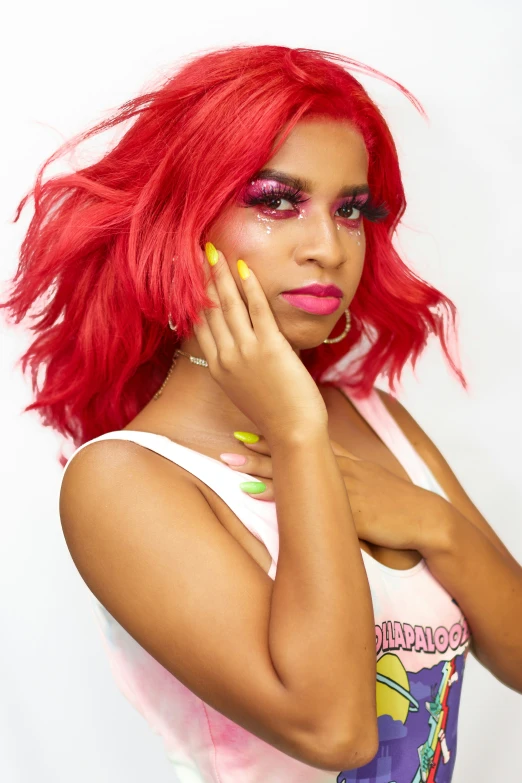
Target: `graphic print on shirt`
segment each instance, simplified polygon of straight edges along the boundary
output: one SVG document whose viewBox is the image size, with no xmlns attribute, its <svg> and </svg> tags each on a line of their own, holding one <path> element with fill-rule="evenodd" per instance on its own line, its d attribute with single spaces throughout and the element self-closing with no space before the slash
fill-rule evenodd
<svg viewBox="0 0 522 783">
<path fill-rule="evenodd" d="M 379 739 L 379 748 L 374 758 L 366 765 L 339 773 L 335 783 L 352 783 L 356 781 L 368 783 L 447 783 L 451 781 L 455 760 L 458 714 L 465 661 L 469 650 L 469 628 L 463 615 L 450 628 L 440 625 L 435 629 L 431 627 L 398 622 L 387 621 L 375 626 L 377 653 L 376 697 Z M 409 672 L 400 657 L 406 652 L 411 660 L 425 663 L 422 667 Z"/>
</svg>

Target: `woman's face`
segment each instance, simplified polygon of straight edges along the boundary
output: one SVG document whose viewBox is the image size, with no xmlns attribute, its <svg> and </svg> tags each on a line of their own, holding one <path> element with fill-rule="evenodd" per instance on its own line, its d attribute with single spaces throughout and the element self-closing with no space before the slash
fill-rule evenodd
<svg viewBox="0 0 522 783">
<path fill-rule="evenodd" d="M 326 339 L 354 296 L 362 274 L 366 246 L 362 213 L 366 195 L 352 196 L 347 192 L 355 186 L 367 186 L 368 155 L 362 136 L 347 122 L 316 118 L 301 121 L 293 130 L 281 148 L 246 185 L 238 203 L 226 209 L 208 231 L 208 239 L 223 252 L 245 302 L 236 262 L 240 257 L 253 270 L 261 285 L 281 331 L 295 350 L 317 347 Z M 336 285 L 343 292 L 334 311 L 328 314 L 311 313 L 298 308 L 283 297 L 282 292 L 314 282 Z M 289 182 L 290 178 L 301 182 Z"/>
</svg>

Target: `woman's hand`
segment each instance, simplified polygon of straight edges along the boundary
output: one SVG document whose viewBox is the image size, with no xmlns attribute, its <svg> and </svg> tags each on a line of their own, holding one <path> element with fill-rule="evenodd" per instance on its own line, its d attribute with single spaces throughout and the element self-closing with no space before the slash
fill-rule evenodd
<svg viewBox="0 0 522 783">
<path fill-rule="evenodd" d="M 432 541 L 440 511 L 440 496 L 399 477 L 374 462 L 357 458 L 335 441 L 330 440 L 341 473 L 344 479 L 358 538 L 374 545 L 394 549 L 411 549 L 423 552 L 424 542 Z M 232 456 L 245 457 L 244 464 L 233 466 L 228 463 L 231 469 L 259 478 L 266 487 L 265 491 L 250 494 L 256 499 L 273 501 L 272 461 L 267 441 L 261 435 L 256 443 L 241 442 L 251 451 L 251 455 L 237 454 Z"/>
<path fill-rule="evenodd" d="M 327 426 L 327 413 L 324 401 L 313 379 L 280 330 L 264 291 L 255 275 L 242 260 L 238 260 L 233 273 L 223 253 L 208 242 L 201 259 L 208 295 L 214 306 L 200 312 L 201 322 L 193 324 L 193 330 L 208 365 L 209 373 L 236 406 L 262 431 L 269 443 L 289 437 L 304 426 L 321 430 Z"/>
</svg>

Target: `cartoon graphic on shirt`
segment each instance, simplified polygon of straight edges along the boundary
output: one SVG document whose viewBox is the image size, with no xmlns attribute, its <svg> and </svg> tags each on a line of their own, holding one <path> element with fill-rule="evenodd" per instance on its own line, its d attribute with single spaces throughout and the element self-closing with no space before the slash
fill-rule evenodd
<svg viewBox="0 0 522 783">
<path fill-rule="evenodd" d="M 456 743 L 458 708 L 460 700 L 463 672 L 469 646 L 469 630 L 463 617 L 461 623 L 454 624 L 449 630 L 443 627 L 435 629 L 387 621 L 376 628 L 377 649 L 381 654 L 376 663 L 376 697 L 379 737 L 379 750 L 373 759 L 362 767 L 340 772 L 335 783 L 354 783 L 359 780 L 368 783 L 448 783 L 452 776 Z M 417 671 L 407 671 L 400 656 L 400 650 L 411 653 L 422 652 L 422 662 L 426 661 L 426 653 L 433 655 L 433 666 L 425 666 Z"/>
</svg>

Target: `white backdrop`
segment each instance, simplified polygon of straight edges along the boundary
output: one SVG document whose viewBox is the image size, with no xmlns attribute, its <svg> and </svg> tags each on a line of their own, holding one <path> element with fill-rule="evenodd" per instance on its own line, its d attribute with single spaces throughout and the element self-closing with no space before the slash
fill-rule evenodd
<svg viewBox="0 0 522 783">
<path fill-rule="evenodd" d="M 437 4 L 406 0 L 351 4 L 337 0 L 314 4 L 225 0 L 220 3 L 112 2 L 92 0 L 84 6 L 53 0 L 33 1 L 4 10 L 4 44 L 0 51 L 4 118 L 1 127 L 1 280 L 6 281 L 15 271 L 18 250 L 31 210 L 15 225 L 10 224 L 17 203 L 31 185 L 38 166 L 66 138 L 90 125 L 142 89 L 151 78 L 174 67 L 178 58 L 200 50 L 239 43 L 271 43 L 337 51 L 375 67 L 401 82 L 421 101 L 431 120 L 426 122 L 398 89 L 356 73 L 381 108 L 396 139 L 409 204 L 397 244 L 411 267 L 453 299 L 459 311 L 461 360 L 471 388 L 467 395 L 445 365 L 438 343 L 431 341 L 414 374 L 407 368 L 400 398 L 444 454 L 469 495 L 518 560 L 522 562 L 520 454 L 522 419 L 520 411 L 522 308 L 520 209 L 522 101 L 520 88 L 522 7 L 516 0 L 438 0 Z M 61 467 L 57 461 L 58 439 L 34 414 L 19 415 L 32 396 L 15 363 L 29 339 L 22 329 L 1 326 L 1 491 L 0 604 L 1 616 L 0 780 L 10 783 L 172 782 L 175 773 L 163 754 L 162 742 L 118 691 L 112 679 L 90 607 L 90 598 L 65 546 L 57 509 Z M 469 656 L 463 688 L 455 783 L 520 780 L 521 699 Z"/>
</svg>

